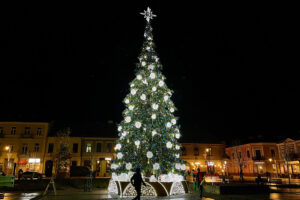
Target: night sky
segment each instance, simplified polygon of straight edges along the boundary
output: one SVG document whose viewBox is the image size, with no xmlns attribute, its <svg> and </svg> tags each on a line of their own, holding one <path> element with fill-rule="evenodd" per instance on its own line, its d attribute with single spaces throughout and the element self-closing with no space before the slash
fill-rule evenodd
<svg viewBox="0 0 300 200">
<path fill-rule="evenodd" d="M 113 136 L 110 131 L 98 131 L 97 127 L 113 126 L 122 120 L 121 113 L 124 108 L 122 100 L 129 91 L 129 83 L 135 76 L 135 70 L 142 44 L 145 21 L 140 14 L 149 5 L 157 16 L 152 23 L 157 52 L 163 65 L 163 72 L 167 78 L 167 84 L 175 92 L 172 99 L 177 107 L 184 141 L 192 140 L 205 141 L 210 139 L 231 141 L 236 138 L 245 141 L 279 140 L 288 137 L 297 138 L 300 134 L 299 56 L 298 39 L 299 35 L 297 17 L 293 16 L 294 12 L 279 5 L 194 5 L 188 2 L 179 4 L 160 1 L 146 2 L 142 0 L 139 4 L 114 2 L 110 5 L 106 4 L 50 5 L 11 7 L 4 8 L 1 29 L 1 66 L 0 121 L 50 121 L 54 127 L 70 126 L 77 135 L 87 134 L 88 130 L 96 136 Z"/>
</svg>

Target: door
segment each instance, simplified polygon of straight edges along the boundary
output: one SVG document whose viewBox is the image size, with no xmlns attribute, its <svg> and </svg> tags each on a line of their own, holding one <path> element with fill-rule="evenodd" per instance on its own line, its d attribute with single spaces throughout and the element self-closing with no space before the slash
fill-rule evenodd
<svg viewBox="0 0 300 200">
<path fill-rule="evenodd" d="M 53 162 L 52 160 L 47 160 L 45 166 L 45 173 L 46 177 L 51 177 L 52 176 Z"/>
</svg>

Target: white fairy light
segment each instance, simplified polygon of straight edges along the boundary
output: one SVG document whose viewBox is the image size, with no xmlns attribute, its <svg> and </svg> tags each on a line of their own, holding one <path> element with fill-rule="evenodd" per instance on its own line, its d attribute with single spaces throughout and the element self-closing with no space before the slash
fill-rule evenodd
<svg viewBox="0 0 300 200">
<path fill-rule="evenodd" d="M 132 168 L 132 164 L 131 163 L 127 163 L 126 165 L 126 169 L 129 170 Z"/>
<path fill-rule="evenodd" d="M 137 75 L 137 79 L 140 80 L 142 79 L 142 76 L 141 75 Z"/>
<path fill-rule="evenodd" d="M 175 135 L 176 139 L 179 139 L 180 137 L 180 133 L 176 133 Z"/>
<path fill-rule="evenodd" d="M 155 136 L 157 133 L 157 131 L 155 130 L 152 131 L 152 136 Z"/>
<path fill-rule="evenodd" d="M 118 165 L 113 163 L 111 166 L 111 169 L 117 169 L 118 167 Z"/>
<path fill-rule="evenodd" d="M 155 110 L 159 109 L 158 108 L 158 104 L 154 104 L 156 103 L 152 104 L 152 108 Z"/>
<path fill-rule="evenodd" d="M 125 131 L 124 132 L 123 130 L 122 135 L 124 138 L 127 134 L 127 132 Z"/>
<path fill-rule="evenodd" d="M 155 163 L 154 165 L 153 163 L 153 168 L 154 170 L 158 170 L 160 167 L 159 163 Z"/>
<path fill-rule="evenodd" d="M 134 87 L 136 85 L 132 84 L 131 83 L 130 87 Z"/>
<path fill-rule="evenodd" d="M 179 150 L 181 148 L 179 147 L 181 146 L 177 145 L 175 146 L 176 150 Z"/>
<path fill-rule="evenodd" d="M 158 88 L 154 86 L 153 88 L 152 86 L 152 90 L 154 93 L 157 89 Z"/>
<path fill-rule="evenodd" d="M 130 102 L 129 99 L 125 99 L 125 103 L 128 104 Z"/>
<path fill-rule="evenodd" d="M 117 152 L 117 157 L 118 159 L 122 159 L 123 157 L 123 155 L 120 151 L 118 154 Z"/>
<path fill-rule="evenodd" d="M 136 122 L 135 124 L 136 128 L 140 128 L 141 126 L 141 122 Z"/>
<path fill-rule="evenodd" d="M 141 65 L 142 63 L 142 66 L 144 66 L 146 65 L 146 62 L 142 61 Z"/>
<path fill-rule="evenodd" d="M 140 96 L 141 100 L 144 100 L 142 101 L 146 100 L 146 96 L 147 95 L 143 94 Z"/>
<path fill-rule="evenodd" d="M 135 95 L 137 91 L 136 89 L 132 89 L 131 92 L 132 95 Z"/>
<path fill-rule="evenodd" d="M 155 73 L 152 72 L 150 75 L 150 78 L 153 79 L 156 77 Z"/>
<path fill-rule="evenodd" d="M 148 85 L 148 83 L 146 79 L 145 78 L 142 82 L 147 85 Z"/>
<path fill-rule="evenodd" d="M 119 150 L 120 150 L 122 146 L 120 145 L 122 144 L 116 144 L 116 149 Z"/>
<path fill-rule="evenodd" d="M 134 105 L 130 105 L 129 107 L 129 111 L 130 109 L 131 111 L 134 109 Z"/>
<path fill-rule="evenodd" d="M 151 118 L 154 119 L 156 119 L 156 114 L 152 114 Z"/>
<path fill-rule="evenodd" d="M 186 165 L 185 164 L 181 164 L 181 170 L 184 170 L 182 171 L 186 170 Z"/>
<path fill-rule="evenodd" d="M 167 101 L 169 98 L 169 96 L 164 96 L 164 100 Z"/>
<path fill-rule="evenodd" d="M 173 124 L 169 122 L 166 124 L 167 128 L 170 128 L 172 125 Z"/>
<path fill-rule="evenodd" d="M 175 166 L 176 169 L 179 170 L 181 169 L 181 164 L 180 163 L 176 163 Z"/>
<path fill-rule="evenodd" d="M 138 140 L 136 140 L 135 143 L 136 146 L 139 146 L 140 145 L 140 141 Z"/>
<path fill-rule="evenodd" d="M 153 66 L 152 64 L 148 66 L 148 68 L 149 70 L 153 70 L 154 68 L 154 64 Z"/>
<path fill-rule="evenodd" d="M 148 159 L 149 157 L 149 159 L 153 157 L 153 153 L 150 151 L 148 151 L 146 155 Z"/>
<path fill-rule="evenodd" d="M 170 112 L 172 113 L 176 110 L 174 108 L 170 108 Z"/>
<path fill-rule="evenodd" d="M 132 117 L 129 116 L 125 117 L 125 121 L 126 123 L 130 123 L 131 122 L 131 118 Z"/>
<path fill-rule="evenodd" d="M 150 50 L 150 47 L 148 46 L 147 45 L 146 50 Z"/>
<path fill-rule="evenodd" d="M 162 81 L 159 81 L 159 85 L 161 88 L 164 84 L 164 81 L 160 80 Z"/>
<path fill-rule="evenodd" d="M 172 119 L 171 122 L 174 126 L 175 125 L 177 121 L 175 120 L 177 119 Z"/>
<path fill-rule="evenodd" d="M 178 154 L 176 154 L 175 157 L 178 158 L 181 156 Z"/>
<path fill-rule="evenodd" d="M 122 129 L 122 126 L 119 126 L 118 129 L 119 133 Z"/>
<path fill-rule="evenodd" d="M 172 148 L 172 146 L 173 146 L 171 142 L 167 142 L 166 144 L 167 148 Z"/>
</svg>

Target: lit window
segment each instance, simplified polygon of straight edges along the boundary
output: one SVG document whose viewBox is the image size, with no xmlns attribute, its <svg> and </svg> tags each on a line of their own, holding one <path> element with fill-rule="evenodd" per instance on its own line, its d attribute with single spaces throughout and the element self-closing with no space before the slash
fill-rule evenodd
<svg viewBox="0 0 300 200">
<path fill-rule="evenodd" d="M 92 146 L 89 142 L 86 146 L 86 152 L 91 152 L 92 150 Z"/>
<path fill-rule="evenodd" d="M 34 152 L 39 152 L 40 145 L 38 144 L 40 143 L 35 143 L 34 150 Z"/>
<path fill-rule="evenodd" d="M 16 127 L 12 127 L 11 130 L 11 135 L 15 135 L 16 133 Z"/>
<path fill-rule="evenodd" d="M 30 133 L 30 127 L 25 127 L 25 135 L 29 135 Z"/>
<path fill-rule="evenodd" d="M 37 136 L 41 136 L 42 130 L 41 128 L 37 128 L 37 133 L 36 134 Z"/>
<path fill-rule="evenodd" d="M 28 150 L 28 144 L 23 144 L 22 149 L 22 154 L 27 154 Z"/>
</svg>

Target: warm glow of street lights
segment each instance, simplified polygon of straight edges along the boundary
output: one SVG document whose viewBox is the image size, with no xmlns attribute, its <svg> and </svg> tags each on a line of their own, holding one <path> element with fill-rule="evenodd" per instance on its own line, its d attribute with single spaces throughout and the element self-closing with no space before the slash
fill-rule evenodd
<svg viewBox="0 0 300 200">
<path fill-rule="evenodd" d="M 7 146 L 6 145 L 5 150 L 9 151 L 9 146 Z"/>
<path fill-rule="evenodd" d="M 269 162 L 272 162 L 272 158 L 269 158 Z"/>
<path fill-rule="evenodd" d="M 209 148 L 206 148 L 206 152 L 209 152 Z"/>
</svg>

